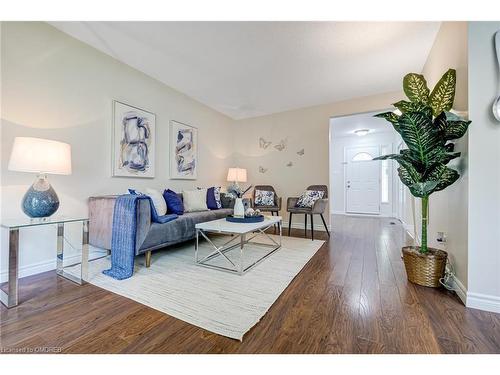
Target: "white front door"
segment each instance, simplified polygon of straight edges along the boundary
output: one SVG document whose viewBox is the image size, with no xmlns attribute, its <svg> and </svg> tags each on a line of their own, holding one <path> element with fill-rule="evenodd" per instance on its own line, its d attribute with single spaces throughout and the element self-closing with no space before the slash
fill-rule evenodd
<svg viewBox="0 0 500 375">
<path fill-rule="evenodd" d="M 373 158 L 380 155 L 379 146 L 368 146 L 364 147 L 354 147 L 345 149 L 345 159 L 346 165 L 345 181 L 346 197 L 346 212 L 351 213 L 374 214 L 380 214 L 380 161 L 372 161 Z"/>
</svg>

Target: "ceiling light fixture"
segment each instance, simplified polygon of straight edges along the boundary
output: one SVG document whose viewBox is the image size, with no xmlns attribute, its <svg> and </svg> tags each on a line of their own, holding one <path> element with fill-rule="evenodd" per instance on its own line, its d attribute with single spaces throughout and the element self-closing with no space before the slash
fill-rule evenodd
<svg viewBox="0 0 500 375">
<path fill-rule="evenodd" d="M 363 136 L 367 135 L 370 131 L 369 129 L 357 129 L 359 130 L 355 130 L 354 133 L 358 136 Z"/>
</svg>

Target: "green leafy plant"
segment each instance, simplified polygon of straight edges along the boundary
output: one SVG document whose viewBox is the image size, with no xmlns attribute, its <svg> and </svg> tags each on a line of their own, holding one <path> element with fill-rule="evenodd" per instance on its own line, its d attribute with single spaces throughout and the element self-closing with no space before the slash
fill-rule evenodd
<svg viewBox="0 0 500 375">
<path fill-rule="evenodd" d="M 459 177 L 459 173 L 455 170 L 446 166 L 450 161 L 460 156 L 460 152 L 454 152 L 454 143 L 450 142 L 462 137 L 466 132 L 470 123 L 450 112 L 454 101 L 456 81 L 456 71 L 450 68 L 442 77 L 431 92 L 423 75 L 412 73 L 406 75 L 403 80 L 403 89 L 409 101 L 403 100 L 393 104 L 401 113 L 390 112 L 380 113 L 375 116 L 388 120 L 401 136 L 407 148 L 400 151 L 400 153 L 381 156 L 373 160 L 393 159 L 399 163 L 398 173 L 402 183 L 408 187 L 412 195 L 421 199 L 422 209 L 422 230 L 420 252 L 426 254 L 428 250 L 427 239 L 428 210 L 429 197 L 432 193 L 445 189 L 456 181 Z"/>
</svg>

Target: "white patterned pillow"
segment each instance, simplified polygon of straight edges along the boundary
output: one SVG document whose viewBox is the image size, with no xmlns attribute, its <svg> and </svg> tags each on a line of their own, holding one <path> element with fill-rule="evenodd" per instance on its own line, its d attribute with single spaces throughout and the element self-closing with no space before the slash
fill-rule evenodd
<svg viewBox="0 0 500 375">
<path fill-rule="evenodd" d="M 256 188 L 255 195 L 255 205 L 258 206 L 274 206 L 274 193 L 273 191 L 269 191 L 257 190 Z"/>
<path fill-rule="evenodd" d="M 324 196 L 324 191 L 306 190 L 299 198 L 296 204 L 296 207 L 305 208 L 312 208 L 314 204 L 317 200 L 322 199 Z"/>
</svg>

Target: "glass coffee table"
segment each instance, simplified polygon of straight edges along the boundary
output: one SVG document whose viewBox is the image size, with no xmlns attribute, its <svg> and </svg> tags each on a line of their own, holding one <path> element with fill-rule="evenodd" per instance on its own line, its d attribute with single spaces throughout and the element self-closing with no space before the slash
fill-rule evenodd
<svg viewBox="0 0 500 375">
<path fill-rule="evenodd" d="M 88 267 L 89 249 L 89 234 L 88 230 L 89 226 L 89 219 L 86 217 L 53 216 L 48 218 L 30 218 L 10 219 L 2 220 L 1 224 L 1 228 L 8 230 L 9 241 L 8 262 L 8 281 L 0 285 L 0 300 L 6 307 L 10 308 L 18 305 L 19 250 L 19 229 L 47 225 L 57 225 L 57 274 L 81 285 L 85 282 Z M 74 222 L 82 222 L 82 231 L 83 235 L 82 244 L 80 275 L 75 276 L 64 271 L 64 224 Z"/>
<path fill-rule="evenodd" d="M 264 221 L 257 223 L 240 223 L 228 222 L 225 218 L 207 222 L 196 224 L 195 261 L 197 265 L 238 274 L 242 275 L 281 248 L 282 241 L 282 218 L 279 216 L 265 216 Z M 271 249 L 257 259 L 251 261 L 249 265 L 244 266 L 244 258 L 245 248 L 249 245 L 268 248 Z M 214 250 L 209 254 L 200 259 L 199 254 L 199 244 L 200 236 L 204 238 L 212 247 Z M 231 237 L 221 245 L 216 245 L 208 236 L 209 233 L 230 235 Z M 265 231 L 276 225 L 279 227 L 279 238 L 277 241 Z M 232 260 L 225 253 L 240 247 L 238 259 Z M 208 262 L 220 257 L 223 258 L 227 266 L 216 265 Z M 257 242 L 253 239 L 263 237 L 269 239 L 270 243 Z"/>
</svg>

